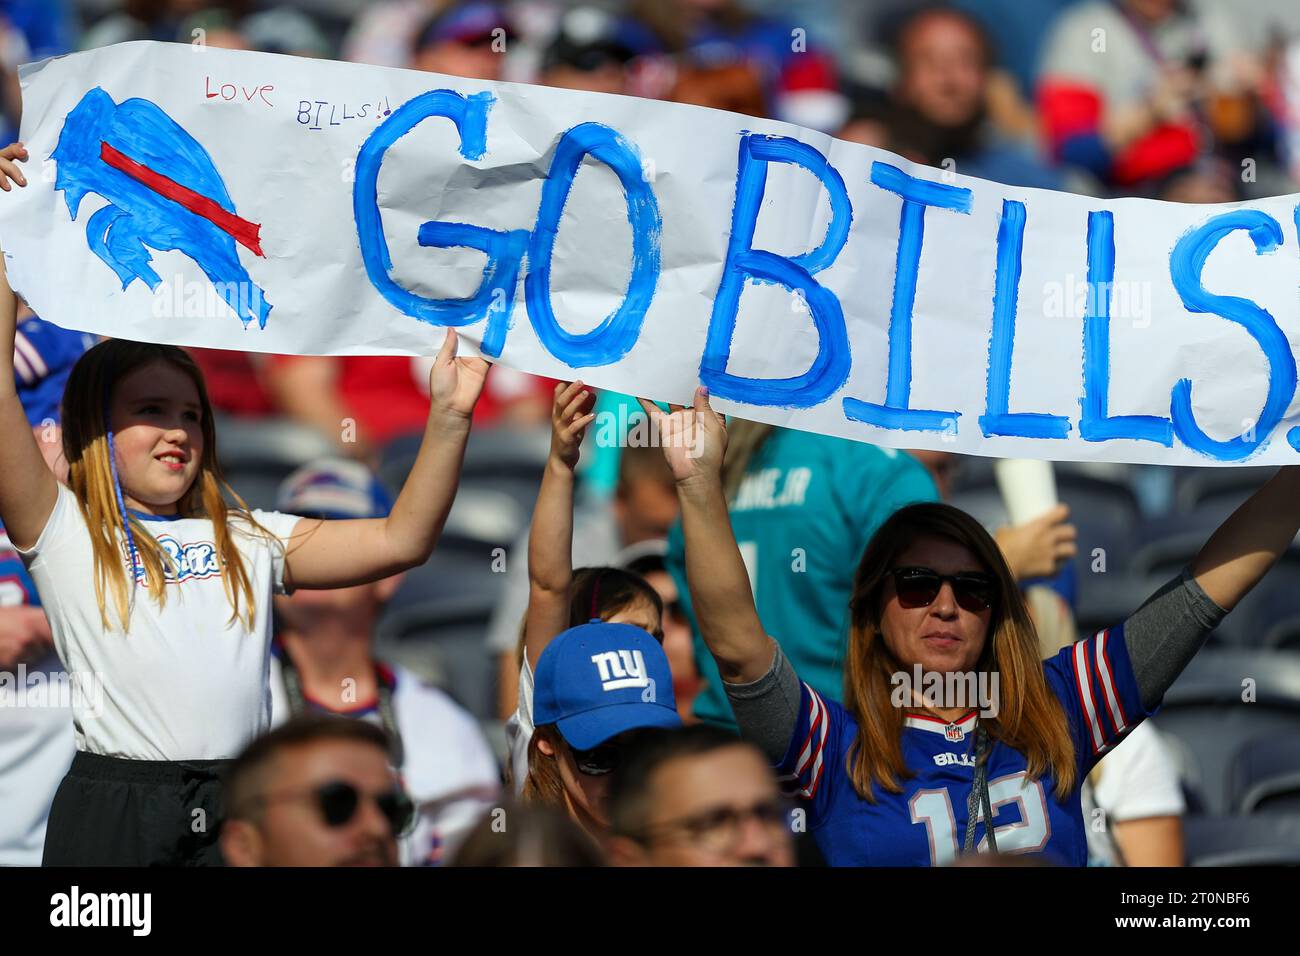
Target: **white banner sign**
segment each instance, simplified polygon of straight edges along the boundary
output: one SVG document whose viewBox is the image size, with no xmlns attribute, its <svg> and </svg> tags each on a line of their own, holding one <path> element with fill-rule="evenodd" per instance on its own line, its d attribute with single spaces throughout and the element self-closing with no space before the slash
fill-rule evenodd
<svg viewBox="0 0 1300 956">
<path fill-rule="evenodd" d="M 140 42 L 63 57 L 23 68 L 23 138 L 31 153 L 28 188 L 0 197 L 0 235 L 13 285 L 43 317 L 69 327 L 129 338 L 229 349 L 310 354 L 430 354 L 453 325 L 488 355 L 527 371 L 681 403 L 703 381 L 721 410 L 755 420 L 883 444 L 1013 457 L 1196 464 L 1300 462 L 1294 344 L 1300 337 L 1300 249 L 1294 196 L 1219 207 L 1098 199 L 988 183 L 781 123 L 683 105 L 273 55 Z"/>
</svg>

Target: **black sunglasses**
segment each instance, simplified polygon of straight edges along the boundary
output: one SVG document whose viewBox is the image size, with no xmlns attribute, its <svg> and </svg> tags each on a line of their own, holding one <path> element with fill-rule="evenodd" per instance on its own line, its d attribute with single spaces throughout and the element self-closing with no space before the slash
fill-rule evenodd
<svg viewBox="0 0 1300 956">
<path fill-rule="evenodd" d="M 589 776 L 599 776 L 609 774 L 618 768 L 622 755 L 622 744 L 607 741 L 589 750 L 580 750 L 570 747 L 574 757 L 577 768 L 580 773 Z"/>
<path fill-rule="evenodd" d="M 942 575 L 932 569 L 921 567 L 901 567 L 890 570 L 899 599 L 904 608 L 929 607 L 937 597 L 944 583 L 950 583 L 958 605 L 969 612 L 977 613 L 990 608 L 999 590 L 997 580 L 991 575 L 980 572 L 963 572 L 953 575 Z"/>
<path fill-rule="evenodd" d="M 361 792 L 351 784 L 341 781 L 331 781 L 320 786 L 311 791 L 327 825 L 331 827 L 343 826 L 353 819 L 361 803 Z M 414 804 L 406 793 L 398 786 L 390 790 L 373 796 L 376 804 L 391 826 L 394 836 L 403 836 L 414 818 Z"/>
</svg>

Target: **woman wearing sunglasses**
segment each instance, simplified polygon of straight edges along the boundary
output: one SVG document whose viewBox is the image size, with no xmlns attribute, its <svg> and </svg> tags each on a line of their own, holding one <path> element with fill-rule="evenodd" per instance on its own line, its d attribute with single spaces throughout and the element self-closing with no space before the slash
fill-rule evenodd
<svg viewBox="0 0 1300 956">
<path fill-rule="evenodd" d="M 670 416 L 643 402 L 660 427 L 664 452 L 677 481 L 686 545 L 687 578 L 702 633 L 719 669 L 739 725 L 783 771 L 795 775 L 808 811 L 808 827 L 831 865 L 942 865 L 970 852 L 1039 853 L 1064 864 L 1084 865 L 1087 852 L 1079 790 L 1100 756 L 1150 713 L 1214 627 L 1264 575 L 1300 529 L 1300 469 L 1283 468 L 1215 532 L 1189 568 L 1122 622 L 1040 663 L 1033 625 L 1000 549 L 979 524 L 959 510 L 943 504 L 912 505 L 895 513 L 871 539 L 856 572 L 843 704 L 817 693 L 800 680 L 757 617 L 744 565 L 732 535 L 719 477 L 727 431 L 701 388 L 692 409 L 675 408 Z M 951 694 L 928 697 L 932 676 L 954 689 L 973 685 L 992 691 L 990 699 L 955 701 Z"/>
</svg>

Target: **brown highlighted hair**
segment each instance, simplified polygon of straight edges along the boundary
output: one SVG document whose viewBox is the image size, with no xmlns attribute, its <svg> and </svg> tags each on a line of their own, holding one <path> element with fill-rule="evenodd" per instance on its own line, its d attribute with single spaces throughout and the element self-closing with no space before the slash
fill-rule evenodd
<svg viewBox="0 0 1300 956">
<path fill-rule="evenodd" d="M 880 628 L 884 584 L 899 557 L 919 536 L 944 538 L 965 547 L 982 567 L 996 578 L 999 587 L 977 673 L 998 673 L 998 715 L 990 719 L 980 718 L 992 740 L 999 740 L 1025 756 L 1030 776 L 1038 779 L 1050 774 L 1055 780 L 1058 799 L 1066 796 L 1076 784 L 1075 752 L 1062 707 L 1048 686 L 1040 658 L 1036 633 L 1021 592 L 996 542 L 976 520 L 957 508 L 939 502 L 905 506 L 887 519 L 873 536 L 858 567 L 850 607 L 851 625 L 845 676 L 844 705 L 857 721 L 858 735 L 848 752 L 846 769 L 859 795 L 873 802 L 875 785 L 890 793 L 902 792 L 901 779 L 912 776 L 904 762 L 901 745 L 905 711 L 892 703 L 892 675 L 909 670 L 889 651 Z"/>
<path fill-rule="evenodd" d="M 255 521 L 244 502 L 223 479 L 219 465 L 213 413 L 201 371 L 189 354 L 179 347 L 114 339 L 99 343 L 82 355 L 72 370 L 64 390 L 62 411 L 63 449 L 69 465 L 68 485 L 76 497 L 89 531 L 95 566 L 94 587 L 104 629 L 112 630 L 107 609 L 110 598 L 125 631 L 134 579 L 127 580 L 128 547 L 124 528 L 129 525 L 134 546 L 144 570 L 145 585 L 161 608 L 166 602 L 166 572 L 172 560 L 139 520 L 119 508 L 115 472 L 110 454 L 109 407 L 114 387 L 123 377 L 153 362 L 166 362 L 192 380 L 199 396 L 204 447 L 196 480 L 177 503 L 178 515 L 211 519 L 223 586 L 232 608 L 231 623 L 244 616 L 247 628 L 253 627 L 255 600 L 249 576 L 233 539 L 230 518 L 239 518 L 249 531 L 277 540 Z M 223 493 L 237 503 L 237 509 L 228 508 Z"/>
<path fill-rule="evenodd" d="M 535 727 L 527 752 L 528 774 L 521 791 L 520 798 L 522 802 L 548 805 L 568 814 L 570 810 L 565 795 L 565 790 L 559 767 L 559 755 L 562 749 L 567 746 L 554 723 Z M 540 749 L 539 744 L 543 739 L 550 745 L 555 756 L 549 756 Z"/>
</svg>

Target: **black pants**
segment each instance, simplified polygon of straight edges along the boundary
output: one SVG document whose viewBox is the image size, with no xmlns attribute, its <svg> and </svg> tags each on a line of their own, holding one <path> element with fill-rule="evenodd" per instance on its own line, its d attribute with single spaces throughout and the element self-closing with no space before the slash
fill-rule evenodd
<svg viewBox="0 0 1300 956">
<path fill-rule="evenodd" d="M 221 814 L 221 773 L 230 761 L 212 760 L 177 762 L 134 760 L 101 756 L 79 751 L 56 793 L 49 816 L 42 860 L 44 866 L 221 866 L 218 837 Z"/>
</svg>

